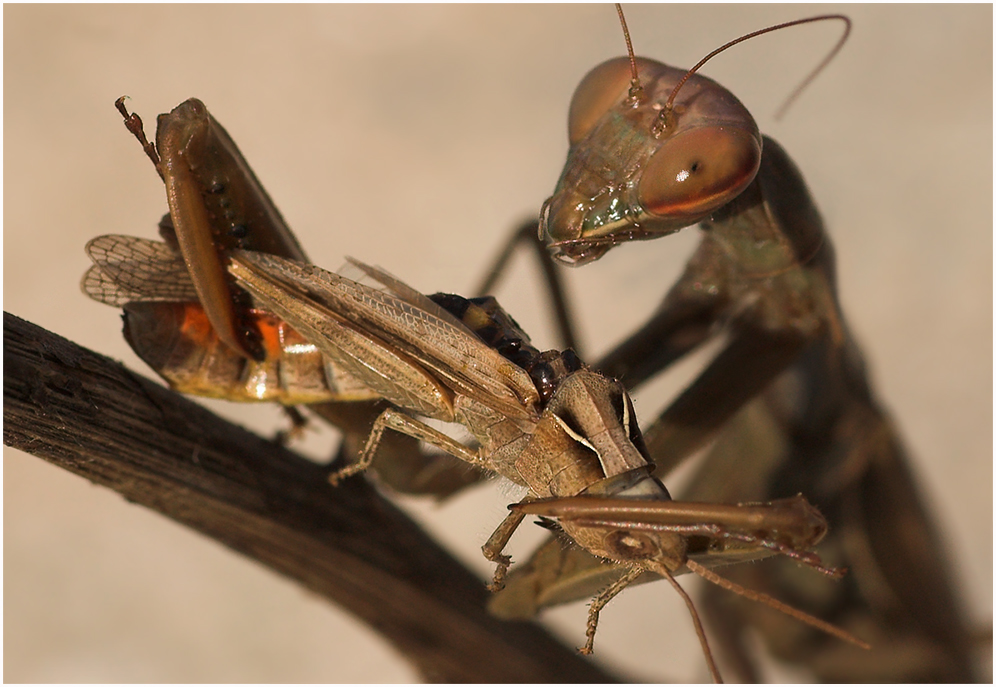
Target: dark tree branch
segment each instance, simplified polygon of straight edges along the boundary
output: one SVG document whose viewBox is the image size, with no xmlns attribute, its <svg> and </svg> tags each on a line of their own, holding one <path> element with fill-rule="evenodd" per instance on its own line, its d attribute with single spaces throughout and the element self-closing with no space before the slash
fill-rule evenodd
<svg viewBox="0 0 996 687">
<path fill-rule="evenodd" d="M 123 366 L 4 312 L 4 443 L 31 453 L 176 520 L 295 580 L 360 617 L 400 650 L 428 680 L 468 682 L 603 682 L 615 679 L 558 642 L 536 624 L 497 621 L 484 610 L 487 594 L 483 584 L 362 479 L 354 479 L 335 489 L 328 485 L 323 468 L 217 417 L 200 406 L 127 370 Z"/>
</svg>

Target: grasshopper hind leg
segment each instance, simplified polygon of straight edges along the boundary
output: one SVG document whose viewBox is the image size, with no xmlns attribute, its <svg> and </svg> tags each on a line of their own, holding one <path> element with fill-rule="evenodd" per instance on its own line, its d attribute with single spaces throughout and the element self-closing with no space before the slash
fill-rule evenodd
<svg viewBox="0 0 996 687">
<path fill-rule="evenodd" d="M 484 467 L 478 452 L 470 449 L 443 433 L 417 420 L 394 408 L 387 408 L 379 415 L 374 423 L 363 449 L 356 463 L 345 467 L 329 475 L 329 482 L 334 486 L 338 485 L 342 480 L 364 471 L 371 465 L 384 431 L 390 429 L 432 445 L 476 467 Z"/>
</svg>

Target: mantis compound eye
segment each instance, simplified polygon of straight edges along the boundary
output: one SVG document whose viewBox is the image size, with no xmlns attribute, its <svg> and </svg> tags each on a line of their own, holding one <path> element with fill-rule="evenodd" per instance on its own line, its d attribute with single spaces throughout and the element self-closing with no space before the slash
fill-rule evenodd
<svg viewBox="0 0 996 687">
<path fill-rule="evenodd" d="M 759 141 L 748 132 L 730 127 L 696 127 L 677 134 L 665 141 L 649 160 L 639 182 L 639 200 L 644 209 L 654 217 L 703 217 L 733 199 L 754 179 L 760 163 L 761 151 Z"/>
</svg>

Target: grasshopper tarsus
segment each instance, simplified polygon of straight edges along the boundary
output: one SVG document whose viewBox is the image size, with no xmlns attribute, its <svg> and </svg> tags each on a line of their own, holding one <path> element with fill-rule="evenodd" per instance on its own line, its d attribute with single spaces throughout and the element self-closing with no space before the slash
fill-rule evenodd
<svg viewBox="0 0 996 687">
<path fill-rule="evenodd" d="M 331 486 L 336 487 L 340 485 L 344 480 L 361 472 L 366 468 L 362 467 L 358 467 L 354 464 L 338 470 L 330 474 L 327 479 Z"/>
<path fill-rule="evenodd" d="M 273 442 L 281 446 L 286 446 L 295 441 L 303 437 L 309 421 L 296 406 L 286 406 L 281 406 L 284 413 L 290 421 L 291 425 L 288 429 L 276 431 Z"/>
<path fill-rule="evenodd" d="M 365 445 L 356 462 L 331 473 L 328 477 L 328 481 L 333 487 L 337 486 L 345 479 L 365 471 L 372 463 L 374 455 L 386 425 L 385 418 L 392 411 L 388 408 L 376 420 L 369 434 Z"/>
<path fill-rule="evenodd" d="M 153 163 L 162 178 L 162 173 L 160 169 L 161 159 L 156 148 L 155 144 L 148 140 L 144 131 L 144 124 L 138 113 L 129 113 L 123 102 L 129 97 L 127 96 L 121 96 L 114 103 L 116 109 L 120 112 L 124 119 L 124 124 L 129 131 L 140 143 L 145 153 Z"/>
<path fill-rule="evenodd" d="M 586 627 L 586 640 L 584 645 L 578 648 L 578 652 L 584 655 L 591 655 L 595 652 L 593 646 L 598 624 L 600 611 L 604 604 L 595 609 L 594 600 L 589 610 Z"/>
<path fill-rule="evenodd" d="M 494 561 L 497 565 L 491 582 L 487 584 L 488 591 L 496 593 L 504 589 L 506 576 L 512 561 L 511 556 L 505 555 L 501 555 Z"/>
<path fill-rule="evenodd" d="M 512 535 L 525 519 L 525 513 L 518 512 L 513 510 L 499 525 L 482 547 L 482 553 L 490 561 L 497 564 L 492 583 L 488 587 L 494 592 L 501 591 L 504 587 L 504 581 L 512 560 L 511 556 L 506 555 L 502 553 Z M 527 497 L 524 502 L 533 500 Z"/>
</svg>

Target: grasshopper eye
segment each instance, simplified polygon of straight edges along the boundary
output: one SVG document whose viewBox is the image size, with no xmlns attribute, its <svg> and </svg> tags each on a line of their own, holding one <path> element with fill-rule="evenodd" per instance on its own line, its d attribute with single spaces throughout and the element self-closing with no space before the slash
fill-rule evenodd
<svg viewBox="0 0 996 687">
<path fill-rule="evenodd" d="M 601 117 L 628 92 L 631 76 L 629 58 L 621 57 L 609 60 L 595 67 L 584 77 L 574 92 L 570 105 L 568 123 L 569 141 L 572 146 L 581 140 L 590 132 Z M 637 60 L 639 64 L 645 60 Z"/>
<path fill-rule="evenodd" d="M 656 217 L 703 217 L 738 195 L 753 179 L 759 167 L 761 154 L 760 144 L 749 132 L 728 127 L 698 127 L 675 135 L 661 145 L 648 162 L 639 183 L 639 199 L 645 210 Z"/>
<path fill-rule="evenodd" d="M 644 533 L 621 530 L 616 530 L 606 536 L 604 543 L 607 550 L 623 560 L 637 560 L 655 557 L 659 553 L 659 548 L 651 537 Z"/>
</svg>

